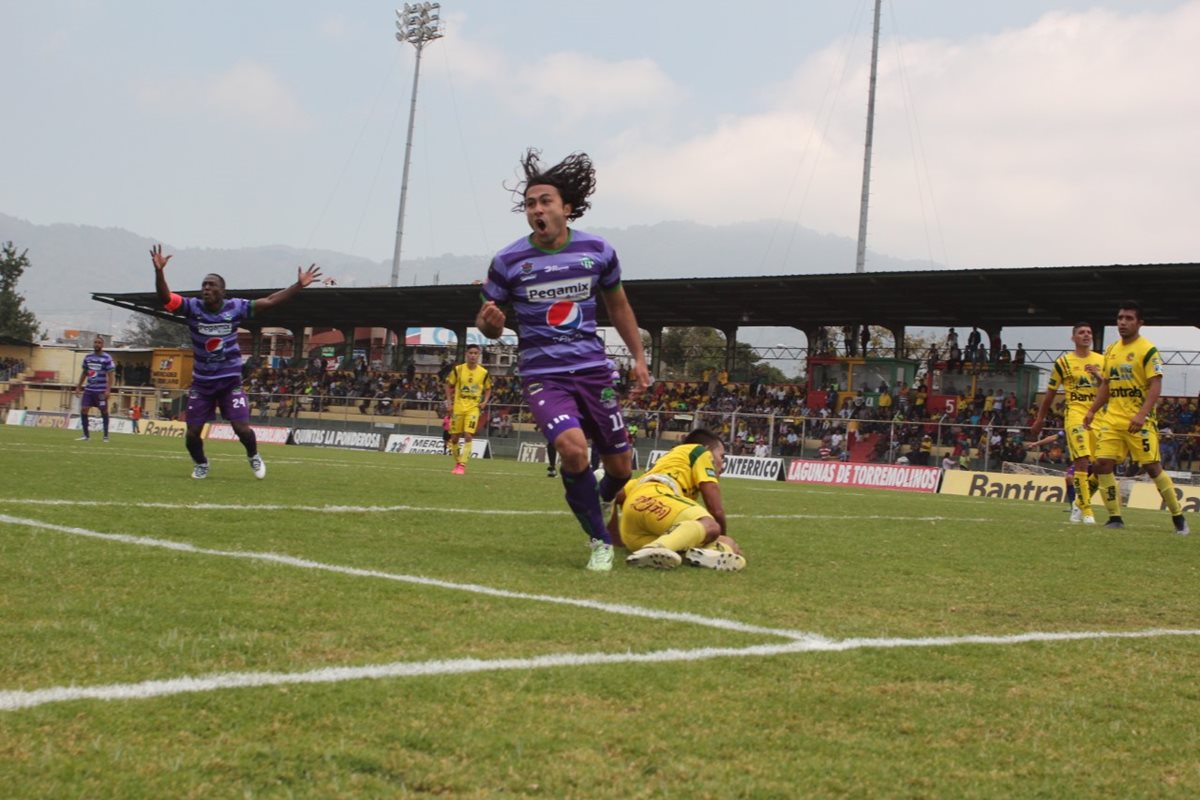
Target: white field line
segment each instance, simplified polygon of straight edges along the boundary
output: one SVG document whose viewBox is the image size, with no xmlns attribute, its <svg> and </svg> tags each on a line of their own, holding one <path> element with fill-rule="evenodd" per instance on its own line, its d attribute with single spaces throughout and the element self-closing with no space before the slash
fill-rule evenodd
<svg viewBox="0 0 1200 800">
<path fill-rule="evenodd" d="M 763 657 L 795 653 L 840 652 L 858 649 L 922 647 L 946 647 L 964 645 L 1012 645 L 1033 642 L 1055 642 L 1110 639 L 1139 639 L 1175 636 L 1200 636 L 1200 630 L 1151 629 L 1125 632 L 1031 632 L 1001 636 L 977 635 L 907 639 L 897 638 L 860 638 L 835 641 L 818 638 L 740 648 L 700 648 L 688 650 L 669 649 L 644 653 L 607 653 L 552 654 L 538 657 L 483 660 L 473 658 L 416 662 L 397 662 L 357 667 L 334 667 L 298 672 L 263 672 L 221 673 L 202 676 L 85 687 L 71 686 L 31 690 L 0 691 L 0 711 L 13 711 L 53 703 L 85 699 L 106 700 L 129 700 L 239 688 L 341 682 L 355 680 L 429 676 L 633 663 L 666 663 L 730 658 Z"/>
<path fill-rule="evenodd" d="M 11 498 L 0 498 L 0 505 L 26 505 L 50 507 L 108 507 L 115 506 L 152 509 L 178 509 L 220 511 L 230 510 L 285 511 L 338 514 L 364 513 L 420 512 L 520 516 L 570 515 L 569 511 L 558 509 L 547 510 L 539 509 L 507 510 L 501 509 L 467 509 L 452 507 L 429 507 L 404 505 L 370 506 L 331 505 L 245 504 L 135 502 L 86 500 Z M 839 520 L 880 520 L 922 522 L 988 522 L 989 518 L 977 518 L 934 516 L 815 514 L 727 514 L 730 519 L 774 520 L 834 519 Z"/>
<path fill-rule="evenodd" d="M 708 617 L 690 613 L 658 610 L 631 605 L 557 596 L 512 591 L 475 584 L 459 583 L 424 577 L 329 564 L 270 552 L 234 551 L 203 548 L 186 543 L 124 534 L 112 534 L 0 514 L 0 524 L 10 524 L 112 542 L 204 555 L 249 560 L 361 577 L 366 577 L 444 589 L 467 592 L 506 599 L 524 600 L 590 609 L 627 616 L 684 623 L 737 632 L 781 637 L 793 640 L 821 639 L 813 633 L 762 627 L 720 618 Z"/>
<path fill-rule="evenodd" d="M 192 463 L 185 451 L 178 454 L 132 452 L 127 450 L 88 446 L 79 448 L 60 447 L 14 442 L 8 442 L 5 447 L 19 447 L 29 450 L 60 453 L 69 452 L 71 456 L 99 454 L 108 457 L 131 458 L 178 462 L 186 473 L 190 474 Z M 268 450 L 264 460 L 270 465 L 314 465 L 375 470 L 396 470 L 430 472 L 449 472 L 441 467 L 417 467 L 410 464 L 400 465 L 347 461 L 330 458 L 315 457 L 310 459 L 301 459 L 282 457 L 273 457 Z M 245 462 L 245 455 L 208 453 L 209 462 L 231 463 Z M 431 458 L 425 454 L 386 454 L 398 458 Z M 375 451 L 361 451 L 368 454 L 383 455 Z M 323 448 L 306 448 L 310 451 L 317 451 Z M 523 476 L 512 473 L 520 477 L 541 477 L 536 475 Z M 433 455 L 429 463 L 440 457 Z"/>
<path fill-rule="evenodd" d="M 492 509 L 468 509 L 449 507 L 430 507 L 403 505 L 375 505 L 365 506 L 331 505 L 250 504 L 190 503 L 135 502 L 50 499 L 0 498 L 0 505 L 28 505 L 48 507 L 80 506 L 87 507 L 108 507 L 115 506 L 151 509 L 183 509 L 199 511 L 237 511 L 241 510 L 266 511 L 296 511 L 308 513 L 346 514 L 351 513 L 388 513 L 405 511 L 468 514 L 525 516 L 568 515 L 568 510 L 544 510 L 534 509 L 514 510 Z"/>
</svg>

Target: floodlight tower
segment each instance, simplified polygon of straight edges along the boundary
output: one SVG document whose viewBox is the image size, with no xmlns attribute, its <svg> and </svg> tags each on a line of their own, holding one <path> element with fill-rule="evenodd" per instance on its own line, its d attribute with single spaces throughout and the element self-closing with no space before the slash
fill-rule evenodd
<svg viewBox="0 0 1200 800">
<path fill-rule="evenodd" d="M 875 108 L 881 0 L 874 0 L 874 21 L 870 69 L 868 103 L 860 211 L 856 261 L 856 273 L 864 273 L 866 243 L 868 208 Z"/>
<path fill-rule="evenodd" d="M 408 184 L 421 58 L 425 45 L 443 36 L 443 25 L 440 19 L 440 3 L 423 2 L 419 3 L 405 3 L 402 9 L 396 9 L 396 40 L 414 45 L 416 54 L 411 96 L 395 245 L 391 273 L 390 286 L 398 286 L 403 231 Z"/>
</svg>

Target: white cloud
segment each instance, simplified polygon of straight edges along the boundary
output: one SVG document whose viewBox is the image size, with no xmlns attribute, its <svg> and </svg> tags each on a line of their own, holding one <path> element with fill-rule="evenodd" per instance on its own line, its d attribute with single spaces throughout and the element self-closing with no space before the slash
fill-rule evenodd
<svg viewBox="0 0 1200 800">
<path fill-rule="evenodd" d="M 682 91 L 655 62 L 647 58 L 607 60 L 579 52 L 549 52 L 516 61 L 502 51 L 472 40 L 466 17 L 454 15 L 450 19 L 456 34 L 438 42 L 436 46 L 446 49 L 449 68 L 459 80 L 483 88 L 510 108 L 528 113 L 530 109 L 548 109 L 559 128 L 602 117 L 614 119 L 671 105 L 679 100 Z"/>
<path fill-rule="evenodd" d="M 217 75 L 201 79 L 183 78 L 146 83 L 139 91 L 139 98 L 144 104 L 181 113 L 218 113 L 227 118 L 261 129 L 293 129 L 308 125 L 308 118 L 288 86 L 266 66 L 244 60 Z"/>
<path fill-rule="evenodd" d="M 1194 221 L 1200 213 L 1195 177 L 1200 171 L 1194 133 L 1200 129 L 1200 98 L 1190 85 L 1200 71 L 1200 1 L 1166 12 L 1123 15 L 1105 11 L 1049 14 L 1028 27 L 955 44 L 934 40 L 903 43 L 901 71 L 894 43 L 881 43 L 869 237 L 870 246 L 897 256 L 950 258 L 955 266 L 1192 260 L 1200 249 Z M 714 223 L 780 217 L 839 234 L 856 236 L 867 83 L 865 55 L 844 82 L 832 119 L 821 117 L 822 97 L 843 56 L 845 44 L 839 42 L 806 62 L 791 79 L 768 93 L 762 113 L 718 122 L 700 136 L 674 143 L 625 137 L 605 173 L 606 193 L 624 193 L 619 201 L 646 220 L 687 218 Z M 910 105 L 915 108 L 920 144 L 909 135 Z"/>
</svg>

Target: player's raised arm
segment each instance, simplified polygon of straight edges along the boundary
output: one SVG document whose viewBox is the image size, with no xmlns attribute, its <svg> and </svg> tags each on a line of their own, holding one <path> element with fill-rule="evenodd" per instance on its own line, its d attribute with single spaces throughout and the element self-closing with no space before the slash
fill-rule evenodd
<svg viewBox="0 0 1200 800">
<path fill-rule="evenodd" d="M 156 276 L 156 292 L 160 302 L 164 307 L 171 303 L 171 292 L 165 278 L 165 268 L 172 255 L 162 256 L 162 244 L 156 244 L 151 248 L 150 253 Z"/>
<path fill-rule="evenodd" d="M 305 270 L 297 268 L 297 282 L 266 297 L 255 301 L 254 306 L 255 312 L 265 311 L 289 301 L 304 288 L 312 284 L 321 274 L 320 268 L 312 264 Z"/>
</svg>

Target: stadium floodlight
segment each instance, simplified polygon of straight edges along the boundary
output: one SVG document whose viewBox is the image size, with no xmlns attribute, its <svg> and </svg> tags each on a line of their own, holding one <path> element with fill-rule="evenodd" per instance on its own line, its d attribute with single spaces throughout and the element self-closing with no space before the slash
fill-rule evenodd
<svg viewBox="0 0 1200 800">
<path fill-rule="evenodd" d="M 396 41 L 411 43 L 416 49 L 416 56 L 411 95 L 397 228 L 390 283 L 394 287 L 398 285 L 404 223 L 418 87 L 422 52 L 427 44 L 443 36 L 443 24 L 440 18 L 440 3 L 405 3 L 402 9 L 396 9 Z"/>
</svg>

